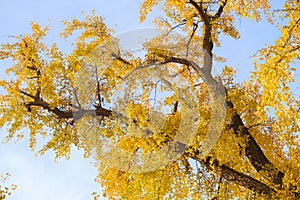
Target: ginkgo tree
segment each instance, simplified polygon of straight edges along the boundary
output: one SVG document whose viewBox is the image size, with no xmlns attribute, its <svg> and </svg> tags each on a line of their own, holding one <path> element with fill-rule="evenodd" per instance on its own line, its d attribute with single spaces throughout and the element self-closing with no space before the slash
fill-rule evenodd
<svg viewBox="0 0 300 200">
<path fill-rule="evenodd" d="M 57 158 L 69 157 L 72 146 L 84 151 L 85 157 L 94 156 L 99 173 L 96 179 L 107 199 L 300 199 L 300 149 L 299 145 L 300 119 L 300 102 L 290 89 L 290 84 L 295 81 L 294 73 L 299 65 L 300 33 L 300 2 L 296 0 L 286 0 L 279 9 L 272 8 L 269 0 L 143 0 L 140 10 L 140 21 L 143 22 L 152 10 L 160 6 L 165 14 L 154 21 L 161 34 L 144 44 L 142 53 L 136 55 L 132 52 L 121 50 L 121 46 L 112 29 L 106 26 L 102 17 L 93 12 L 83 20 L 74 19 L 63 22 L 65 27 L 60 36 L 68 39 L 72 34 L 79 35 L 73 45 L 73 51 L 67 54 L 60 50 L 56 44 L 46 44 L 43 40 L 50 29 L 31 22 L 32 33 L 15 36 L 14 42 L 1 45 L 0 60 L 11 59 L 13 64 L 7 67 L 6 72 L 9 78 L 0 81 L 0 85 L 5 91 L 0 97 L 0 126 L 7 129 L 6 141 L 16 137 L 22 138 L 24 134 L 30 134 L 30 148 L 42 155 L 47 151 L 54 151 Z M 221 47 L 220 35 L 239 39 L 239 30 L 235 27 L 237 19 L 250 19 L 258 22 L 265 17 L 270 23 L 278 28 L 281 34 L 278 39 L 256 53 L 250 78 L 242 83 L 234 82 L 235 72 L 224 59 L 213 53 L 214 47 Z M 223 72 L 218 76 L 212 76 L 212 68 L 215 62 L 225 62 Z M 208 133 L 214 136 L 214 131 L 220 132 L 209 152 L 205 152 L 210 143 L 204 143 Z M 146 156 L 143 164 L 149 163 L 147 169 L 135 167 L 141 165 L 140 161 L 132 160 L 135 155 L 153 155 L 152 159 Z M 156 166 L 154 160 L 158 160 L 165 164 Z M 172 34 L 177 30 L 181 34 Z M 178 134 L 182 140 L 178 141 Z"/>
</svg>

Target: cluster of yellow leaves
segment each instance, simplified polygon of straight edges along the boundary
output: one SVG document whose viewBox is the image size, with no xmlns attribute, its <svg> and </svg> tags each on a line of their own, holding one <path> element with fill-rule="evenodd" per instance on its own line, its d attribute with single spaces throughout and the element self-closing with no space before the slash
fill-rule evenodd
<svg viewBox="0 0 300 200">
<path fill-rule="evenodd" d="M 102 17 L 95 14 L 95 10 L 94 12 L 93 10 L 91 15 L 87 15 L 84 20 L 80 21 L 80 20 L 73 18 L 70 22 L 66 21 L 63 21 L 63 24 L 67 27 L 62 31 L 61 35 L 62 37 L 67 38 L 72 35 L 75 31 L 82 30 L 81 35 L 77 38 L 76 42 L 77 52 L 78 54 L 82 53 L 86 55 L 87 53 L 109 38 L 113 32 L 112 30 L 107 28 L 107 27 L 103 21 L 104 20 Z"/>
<path fill-rule="evenodd" d="M 299 155 L 299 151 L 298 147 L 300 142 L 299 140 L 300 124 L 299 117 L 300 102 L 298 98 L 294 95 L 290 88 L 290 84 L 295 81 L 294 73 L 296 70 L 295 66 L 299 65 L 300 45 L 300 28 L 299 24 L 300 18 L 299 1 L 286 1 L 282 9 L 278 10 L 278 17 L 287 23 L 284 25 L 278 25 L 278 28 L 281 32 L 281 36 L 277 40 L 274 45 L 270 45 L 260 51 L 255 62 L 255 71 L 252 77 L 253 92 L 259 90 L 262 95 L 256 112 L 262 123 L 266 122 L 267 113 L 272 115 L 275 117 L 270 124 L 270 129 L 269 131 L 273 133 L 274 140 L 277 141 L 277 145 L 285 149 L 285 155 L 288 160 L 282 166 L 289 175 L 285 175 L 285 180 L 286 188 L 298 184 L 295 177 L 289 177 L 290 175 L 295 174 L 295 171 L 291 172 L 290 170 L 299 168 Z M 282 153 L 280 157 L 283 157 Z"/>
<path fill-rule="evenodd" d="M 15 37 L 16 42 L 9 44 L 1 44 L 0 57 L 3 60 L 8 58 L 12 59 L 13 65 L 7 68 L 6 73 L 10 79 L 1 80 L 0 85 L 7 92 L 0 95 L 1 103 L 0 127 L 7 125 L 8 129 L 7 141 L 17 135 L 20 139 L 23 134 L 17 134 L 21 129 L 26 128 L 30 130 L 30 147 L 33 151 L 37 147 L 37 142 L 36 138 L 40 135 L 45 138 L 49 139 L 41 149 L 39 153 L 43 154 L 46 150 L 53 149 L 58 157 L 68 157 L 72 146 L 82 147 L 77 134 L 70 125 L 71 121 L 68 119 L 60 119 L 52 113 L 43 108 L 43 106 L 35 106 L 27 107 L 28 104 L 35 101 L 33 97 L 40 98 L 49 104 L 50 109 L 57 108 L 67 112 L 71 111 L 70 104 L 75 102 L 74 93 L 77 89 L 74 81 L 77 73 L 83 64 L 83 56 L 88 54 L 101 42 L 105 43 L 111 33 L 102 22 L 102 18 L 96 16 L 93 12 L 92 16 L 86 17 L 85 21 L 81 22 L 75 19 L 70 22 L 64 22 L 67 28 L 62 32 L 62 36 L 67 37 L 75 31 L 83 29 L 80 37 L 76 42 L 76 47 L 70 55 L 66 55 L 59 50 L 56 43 L 48 47 L 42 42 L 49 29 L 48 27 L 42 28 L 36 23 L 31 23 L 32 34 L 21 35 Z"/>
<path fill-rule="evenodd" d="M 100 174 L 97 180 L 105 189 L 103 192 L 105 197 L 106 196 L 112 199 L 117 199 L 121 197 L 123 199 L 156 199 L 160 194 L 162 198 L 169 190 L 170 184 L 173 182 L 171 181 L 172 177 L 167 174 L 164 170 L 149 173 L 135 174 L 130 174 L 125 172 L 121 172 L 111 168 L 109 169 L 99 169 Z"/>
<path fill-rule="evenodd" d="M 111 199 L 164 199 L 164 198 L 171 199 L 201 199 L 206 187 L 212 185 L 205 180 L 207 174 L 204 173 L 198 176 L 202 178 L 200 186 L 197 178 L 188 163 L 187 159 L 181 159 L 165 167 L 153 172 L 131 174 L 126 172 L 122 172 L 111 168 L 104 168 L 99 166 L 99 173 L 97 180 L 104 188 L 103 195 Z M 213 196 L 210 193 L 209 196 Z"/>
<path fill-rule="evenodd" d="M 280 38 L 276 41 L 274 45 L 270 45 L 263 49 L 259 53 L 258 58 L 255 62 L 255 71 L 252 77 L 252 82 L 255 87 L 262 92 L 262 95 L 260 103 L 258 107 L 258 116 L 267 109 L 267 111 L 275 114 L 276 120 L 274 123 L 273 128 L 275 132 L 279 133 L 277 139 L 288 146 L 293 151 L 293 146 L 299 144 L 299 140 L 295 134 L 300 131 L 299 110 L 300 104 L 299 99 L 296 98 L 290 88 L 290 84 L 295 81 L 294 73 L 296 70 L 297 62 L 299 65 L 300 43 L 300 34 L 299 36 L 300 28 L 299 23 L 300 19 L 299 10 L 300 5 L 298 1 L 287 1 L 279 12 L 279 17 L 286 21 L 286 25 L 281 25 L 277 28 L 282 32 Z"/>
<path fill-rule="evenodd" d="M 147 14 L 152 11 L 153 6 L 157 5 L 161 0 L 146 0 L 142 2 L 140 9 L 140 22 L 143 22 L 146 18 Z"/>
<path fill-rule="evenodd" d="M 44 137 L 51 134 L 49 130 L 54 131 L 53 137 L 45 147 L 54 148 L 59 155 L 67 155 L 70 151 L 70 144 L 74 142 L 78 144 L 78 141 L 72 136 L 72 141 L 62 135 L 72 135 L 71 131 L 57 119 L 51 117 L 50 113 L 43 109 L 34 107 L 30 108 L 31 112 L 29 112 L 25 104 L 33 101 L 33 99 L 26 95 L 21 95 L 21 91 L 25 92 L 33 96 L 37 95 L 38 91 L 43 99 L 49 103 L 50 108 L 59 107 L 63 108 L 67 106 L 66 95 L 70 93 L 71 89 L 66 87 L 69 83 L 66 71 L 64 56 L 54 43 L 51 47 L 46 47 L 42 41 L 48 30 L 48 26 L 42 29 L 37 23 L 32 23 L 32 34 L 17 36 L 16 43 L 1 45 L 1 54 L 3 59 L 10 57 L 14 64 L 6 70 L 7 75 L 12 78 L 9 80 L 1 80 L 1 86 L 8 92 L 1 95 L 1 112 L 0 125 L 3 126 L 5 124 L 9 126 L 7 140 L 11 139 L 18 131 L 24 128 L 28 128 L 30 132 L 30 148 L 34 150 L 36 143 L 36 138 L 39 134 Z M 64 132 L 66 134 L 58 134 Z M 45 152 L 42 149 L 41 153 Z"/>
<path fill-rule="evenodd" d="M 0 175 L 0 200 L 4 200 L 13 193 L 11 192 L 15 190 L 16 190 L 17 186 L 15 184 L 11 184 L 10 186 L 8 186 L 3 187 L 2 183 L 3 184 L 9 179 L 10 175 L 11 174 L 7 173 L 4 175 Z"/>
<path fill-rule="evenodd" d="M 129 152 L 135 152 L 139 149 L 143 153 L 155 152 L 156 151 L 168 144 L 169 141 L 176 135 L 180 122 L 180 115 L 176 113 L 176 114 L 167 117 L 166 121 L 163 123 L 163 127 L 161 127 L 157 131 L 155 126 L 152 130 L 147 121 L 148 117 L 144 115 L 144 121 L 142 116 L 135 114 L 144 111 L 135 107 L 137 109 L 128 114 L 132 116 L 132 118 L 129 116 L 128 120 L 126 120 L 125 124 L 117 120 L 113 120 L 114 122 L 110 123 L 106 122 L 109 126 L 109 128 L 105 126 L 102 130 L 103 134 L 111 138 L 111 142 L 116 143 L 117 147 Z M 122 126 L 126 126 L 125 130 Z M 137 121 L 133 120 L 136 119 Z"/>
<path fill-rule="evenodd" d="M 228 0 L 227 4 L 229 4 L 226 6 L 229 12 L 233 12 L 234 13 L 238 16 L 242 18 L 245 18 L 254 19 L 257 21 L 259 21 L 261 19 L 261 15 L 262 11 L 265 15 L 267 13 L 270 7 L 269 0 L 241 0 L 243 1 L 237 0 Z"/>
</svg>

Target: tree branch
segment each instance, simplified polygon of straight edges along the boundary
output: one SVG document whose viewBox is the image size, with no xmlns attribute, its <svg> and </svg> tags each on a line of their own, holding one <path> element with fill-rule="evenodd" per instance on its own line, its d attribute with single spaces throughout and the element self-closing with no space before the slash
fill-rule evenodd
<svg viewBox="0 0 300 200">
<path fill-rule="evenodd" d="M 52 113 L 53 113 L 58 117 L 62 119 L 76 118 L 80 118 L 85 114 L 89 114 L 98 116 L 107 117 L 112 116 L 113 112 L 110 110 L 100 107 L 98 107 L 94 110 L 89 110 L 81 109 L 77 111 L 65 111 L 61 110 L 58 108 L 57 107 L 51 108 L 50 104 L 41 98 L 38 99 L 34 96 L 24 91 L 19 91 L 23 94 L 33 99 L 35 101 L 25 104 L 29 112 L 31 110 L 31 106 L 34 106 L 41 107 L 47 110 Z"/>
<path fill-rule="evenodd" d="M 189 154 L 189 157 L 193 158 L 204 166 L 210 171 L 215 171 L 218 173 L 220 173 L 221 177 L 222 177 L 228 181 L 232 182 L 241 186 L 249 189 L 257 193 L 269 196 L 270 197 L 276 194 L 276 192 L 274 189 L 263 183 L 254 178 L 247 175 L 239 172 L 229 167 L 224 164 L 219 164 L 219 161 L 216 159 L 212 159 L 211 157 L 207 157 L 207 159 L 203 159 L 197 155 L 200 155 L 194 152 L 195 153 Z"/>
<path fill-rule="evenodd" d="M 188 41 L 187 45 L 186 54 L 186 59 L 188 57 L 189 47 L 191 41 L 195 33 L 198 28 L 198 23 L 199 22 L 193 24 L 193 30 L 191 35 Z"/>
<path fill-rule="evenodd" d="M 125 64 L 129 65 L 133 65 L 130 63 L 120 56 L 114 53 L 111 53 L 111 56 Z"/>
<path fill-rule="evenodd" d="M 96 106 L 101 107 L 102 107 L 102 103 L 100 91 L 100 81 L 98 75 L 98 68 L 99 67 L 95 66 L 95 74 L 97 82 L 97 84 L 96 97 L 98 101 L 98 105 Z"/>
<path fill-rule="evenodd" d="M 227 3 L 227 0 L 225 0 L 223 4 L 221 3 L 219 8 L 217 12 L 213 17 L 215 18 L 219 18 L 223 12 L 223 10 Z"/>
<path fill-rule="evenodd" d="M 190 3 L 195 7 L 204 23 L 204 33 L 203 42 L 202 46 L 204 54 L 204 63 L 203 70 L 209 73 L 211 72 L 212 66 L 212 54 L 213 44 L 211 34 L 212 30 L 211 29 L 211 17 L 203 11 L 202 3 L 199 4 L 194 1 L 195 0 L 190 0 Z"/>
<path fill-rule="evenodd" d="M 274 184 L 282 186 L 282 180 L 284 176 L 284 173 L 277 169 L 268 159 L 265 155 L 260 147 L 244 124 L 240 116 L 236 111 L 232 102 L 228 100 L 227 105 L 229 109 L 233 110 L 233 114 L 231 117 L 231 125 L 227 125 L 234 130 L 235 135 L 236 135 L 243 138 L 245 142 L 245 144 L 240 146 L 245 146 L 245 152 L 247 157 L 250 161 L 252 165 L 258 172 L 262 170 L 268 173 L 268 177 L 264 177 L 270 180 Z"/>
</svg>

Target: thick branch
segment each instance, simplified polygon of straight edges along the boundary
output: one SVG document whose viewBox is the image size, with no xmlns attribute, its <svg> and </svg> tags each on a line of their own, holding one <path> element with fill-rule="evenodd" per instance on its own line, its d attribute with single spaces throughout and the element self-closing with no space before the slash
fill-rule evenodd
<svg viewBox="0 0 300 200">
<path fill-rule="evenodd" d="M 198 156 L 194 154 L 190 154 L 189 156 L 194 159 L 196 160 L 204 166 L 209 170 L 212 171 L 213 169 L 217 172 L 224 178 L 228 181 L 232 182 L 241 186 L 249 189 L 255 192 L 256 193 L 266 195 L 270 197 L 276 194 L 276 192 L 274 189 L 263 183 L 254 178 L 247 175 L 239 172 L 229 167 L 224 164 L 219 164 L 218 160 L 214 159 L 215 160 L 211 161 L 212 159 L 213 158 L 209 157 L 205 160 Z"/>
<path fill-rule="evenodd" d="M 50 112 L 54 113 L 56 115 L 60 118 L 73 118 L 73 113 L 69 111 L 63 111 L 57 108 L 58 107 L 52 108 L 50 108 L 50 106 L 47 102 L 40 100 L 42 101 L 37 101 L 31 102 L 27 104 L 26 105 L 26 106 L 29 112 L 30 110 L 31 112 L 31 107 L 34 106 L 41 107 L 49 111 Z"/>
<path fill-rule="evenodd" d="M 209 89 L 210 89 L 211 93 L 212 94 L 216 97 L 220 96 L 220 95 L 224 96 L 226 94 L 222 94 L 225 92 L 223 84 L 222 85 L 221 81 L 217 80 L 212 76 L 210 72 L 207 71 L 202 68 L 200 68 L 197 64 L 192 61 L 187 60 L 187 59 L 175 57 L 169 57 L 165 59 L 161 64 L 174 63 L 182 64 L 193 68 L 201 77 Z"/>
<path fill-rule="evenodd" d="M 258 172 L 262 170 L 268 172 L 269 180 L 271 177 L 271 181 L 275 184 L 278 185 L 282 185 L 282 179 L 284 175 L 284 173 L 277 169 L 268 159 L 265 155 L 262 150 L 253 137 L 249 131 L 245 126 L 239 114 L 235 111 L 234 106 L 232 102 L 228 101 L 227 105 L 229 109 L 233 110 L 233 114 L 231 118 L 231 124 L 228 126 L 233 129 L 236 135 L 245 139 L 246 146 L 245 147 L 245 152 L 247 157 L 250 161 L 252 165 Z"/>
<path fill-rule="evenodd" d="M 202 5 L 202 3 L 199 4 L 192 0 L 190 0 L 190 3 L 195 7 L 204 23 L 204 33 L 203 42 L 202 46 L 204 54 L 204 65 L 203 67 L 204 71 L 209 72 L 210 74 L 212 67 L 212 54 L 213 44 L 211 34 L 212 30 L 211 29 L 211 17 L 204 12 Z"/>
<path fill-rule="evenodd" d="M 205 13 L 202 6 L 202 2 L 199 4 L 193 0 L 190 0 L 189 3 L 193 5 L 195 7 L 203 21 L 205 25 L 206 26 L 210 26 L 209 16 Z"/>
<path fill-rule="evenodd" d="M 89 110 L 81 109 L 77 111 L 65 111 L 61 110 L 58 108 L 57 107 L 51 108 L 50 104 L 41 98 L 37 98 L 34 96 L 24 91 L 19 91 L 23 94 L 35 100 L 27 104 L 25 104 L 29 112 L 30 110 L 31 112 L 31 107 L 34 106 L 41 107 L 47 110 L 52 113 L 53 113 L 58 117 L 62 119 L 63 118 L 67 119 L 70 118 L 79 118 L 83 116 L 85 114 L 92 114 L 90 115 L 96 114 L 96 116 L 99 116 L 108 117 L 112 115 L 112 111 L 101 107 L 97 107 L 97 109 L 93 110 Z"/>
</svg>

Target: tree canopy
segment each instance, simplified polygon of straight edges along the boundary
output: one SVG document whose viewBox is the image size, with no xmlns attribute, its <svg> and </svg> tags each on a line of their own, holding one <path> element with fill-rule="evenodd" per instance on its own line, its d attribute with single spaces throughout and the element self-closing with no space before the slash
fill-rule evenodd
<svg viewBox="0 0 300 200">
<path fill-rule="evenodd" d="M 54 151 L 57 158 L 65 157 L 69 158 L 72 146 L 84 151 L 84 157 L 94 156 L 99 173 L 96 179 L 108 199 L 274 199 L 300 199 L 300 149 L 299 145 L 300 119 L 300 102 L 289 86 L 295 81 L 294 73 L 299 66 L 300 32 L 300 2 L 296 0 L 287 0 L 282 3 L 282 8 L 274 9 L 268 0 L 198 0 L 144 0 L 141 4 L 139 21 L 143 22 L 152 9 L 162 8 L 164 16 L 155 18 L 154 22 L 161 34 L 144 43 L 142 54 L 123 50 L 113 30 L 106 25 L 103 18 L 94 12 L 86 16 L 84 20 L 74 19 L 62 22 L 66 25 L 59 36 L 67 39 L 74 35 L 78 36 L 74 42 L 72 52 L 66 53 L 59 49 L 56 44 L 47 44 L 43 41 L 49 30 L 48 26 L 42 27 L 38 23 L 31 22 L 32 33 L 14 36 L 14 42 L 1 44 L 0 60 L 11 59 L 13 64 L 6 69 L 7 78 L 0 81 L 0 85 L 5 91 L 0 97 L 0 126 L 7 129 L 7 142 L 16 137 L 22 139 L 23 134 L 30 134 L 30 148 L 42 155 L 47 151 Z M 241 83 L 235 82 L 235 70 L 226 64 L 226 60 L 214 53 L 214 47 L 222 47 L 222 37 L 226 36 L 239 40 L 239 31 L 236 25 L 238 20 L 252 19 L 258 23 L 264 18 L 281 32 L 279 39 L 256 52 L 250 78 Z M 224 66 L 222 73 L 216 77 L 212 73 L 212 68 L 215 62 L 221 62 Z"/>
</svg>

